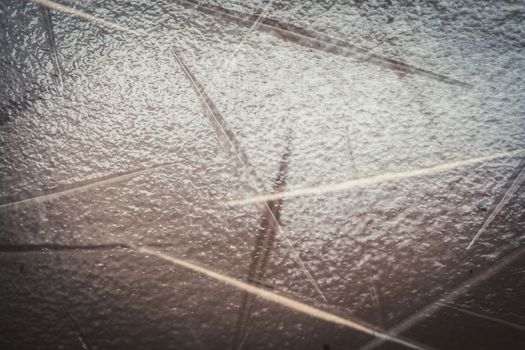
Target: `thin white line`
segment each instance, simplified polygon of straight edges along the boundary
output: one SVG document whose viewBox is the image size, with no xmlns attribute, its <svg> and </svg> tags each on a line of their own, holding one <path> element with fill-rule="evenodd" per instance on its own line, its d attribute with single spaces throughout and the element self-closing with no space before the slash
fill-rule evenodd
<svg viewBox="0 0 525 350">
<path fill-rule="evenodd" d="M 389 330 L 388 333 L 392 336 L 396 336 L 411 328 L 423 320 L 436 312 L 443 306 L 439 305 L 445 303 L 450 303 L 470 289 L 493 276 L 511 263 L 522 257 L 525 253 L 525 249 L 523 248 L 514 252 L 502 260 L 496 265 L 491 267 L 484 272 L 464 282 L 456 288 L 442 297 L 426 306 Z M 364 345 L 360 350 L 371 350 L 376 348 L 382 344 L 384 340 L 376 339 Z"/>
<path fill-rule="evenodd" d="M 437 305 L 455 310 L 472 316 L 480 318 L 485 319 L 498 323 L 517 329 L 523 331 L 525 331 L 525 326 L 501 319 L 487 315 L 481 314 L 473 311 L 466 308 L 453 305 L 444 303 L 437 303 Z"/>
<path fill-rule="evenodd" d="M 234 50 L 231 55 L 230 54 L 231 59 L 223 65 L 223 70 L 226 66 L 228 67 L 228 71 L 226 75 L 227 79 L 231 73 L 231 63 L 235 60 L 237 53 L 238 52 L 240 48 L 252 33 L 256 30 L 260 23 L 263 17 L 266 15 L 270 8 L 274 0 L 270 0 L 264 8 L 262 12 L 260 14 L 257 19 L 252 25 L 247 32 L 236 46 Z"/>
<path fill-rule="evenodd" d="M 126 32 L 137 34 L 137 32 L 131 29 L 119 24 L 94 16 L 70 7 L 68 7 L 50 0 L 31 0 L 34 2 L 43 6 L 66 13 L 79 17 L 106 27 L 121 31 Z"/>
<path fill-rule="evenodd" d="M 222 135 L 226 139 L 239 162 L 243 168 L 252 186 L 258 194 L 260 192 L 256 183 L 256 182 L 250 173 L 248 168 L 232 141 L 224 129 L 221 123 L 218 121 L 212 108 L 208 103 L 203 93 L 197 84 L 197 82 L 193 80 L 192 76 L 181 59 L 174 49 L 173 54 L 178 63 L 181 67 L 190 81 L 194 88 L 198 93 L 201 100 L 219 128 Z M 328 302 L 324 294 L 321 290 L 317 282 L 306 267 L 299 254 L 283 230 L 266 202 L 264 203 L 265 207 L 276 227 L 279 235 L 286 243 L 290 248 L 293 258 L 299 265 L 302 271 L 324 301 Z"/>
<path fill-rule="evenodd" d="M 118 30 L 131 33 L 138 34 L 137 32 L 120 25 L 91 15 L 83 12 L 57 3 L 49 0 L 33 0 L 34 2 L 46 7 L 74 15 L 104 26 Z M 277 228 L 280 235 L 290 247 L 296 261 L 321 297 L 325 302 L 327 300 L 313 277 L 307 269 L 304 263 L 290 241 L 278 224 Z M 15 203 L 8 203 L 0 206 L 0 208 L 10 205 L 19 204 L 30 201 L 35 201 L 48 200 L 62 195 L 92 187 L 92 185 L 87 185 L 81 187 L 38 197 L 20 201 Z M 222 128 L 221 124 L 216 120 L 217 123 L 236 154 L 240 161 L 244 164 L 240 156 L 236 151 L 227 135 Z M 216 118 L 204 99 L 203 100 L 210 111 L 214 119 Z M 271 211 L 269 211 L 274 220 L 276 220 Z M 200 90 L 197 86 L 197 90 L 202 97 Z M 246 165 L 244 165 L 245 169 L 247 170 Z M 271 2 L 266 6 L 268 7 Z"/>
<path fill-rule="evenodd" d="M 149 172 L 157 169 L 166 167 L 174 163 L 169 163 L 156 166 L 152 166 L 147 168 L 108 178 L 103 178 L 100 180 L 92 180 L 93 182 L 75 187 L 64 190 L 41 195 L 12 202 L 0 204 L 0 209 L 3 209 L 31 203 L 40 203 L 58 198 L 66 195 L 84 192 L 97 187 L 116 183 L 130 179 Z"/>
<path fill-rule="evenodd" d="M 494 219 L 508 202 L 514 193 L 518 190 L 521 185 L 525 180 L 525 167 L 524 167 L 506 192 L 498 204 L 489 216 L 475 236 L 473 238 L 470 243 L 467 247 L 467 249 L 470 249 L 480 236 L 483 234 Z"/>
<path fill-rule="evenodd" d="M 286 191 L 258 195 L 247 198 L 227 201 L 224 204 L 228 206 L 238 206 L 269 201 L 305 196 L 314 196 L 334 192 L 347 191 L 353 189 L 386 182 L 398 181 L 403 179 L 426 176 L 462 167 L 473 165 L 482 162 L 504 157 L 510 157 L 522 153 L 524 149 L 512 151 L 495 153 L 487 156 L 449 162 L 436 165 L 429 167 L 401 172 L 391 173 L 363 178 L 354 179 L 339 183 L 329 184 Z"/>
<path fill-rule="evenodd" d="M 354 321 L 316 308 L 295 300 L 238 280 L 233 278 L 197 265 L 185 260 L 180 259 L 148 248 L 140 247 L 135 247 L 137 251 L 144 254 L 151 255 L 187 269 L 204 275 L 208 277 L 233 287 L 280 305 L 315 318 L 347 327 L 363 333 L 368 334 L 380 339 L 390 341 L 414 349 L 429 349 L 427 348 L 399 338 L 383 333 Z"/>
</svg>

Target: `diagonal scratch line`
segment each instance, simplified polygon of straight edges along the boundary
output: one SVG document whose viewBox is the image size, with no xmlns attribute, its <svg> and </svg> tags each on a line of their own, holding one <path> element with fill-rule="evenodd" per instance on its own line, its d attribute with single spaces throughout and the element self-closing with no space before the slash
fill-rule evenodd
<svg viewBox="0 0 525 350">
<path fill-rule="evenodd" d="M 436 301 L 429 304 L 400 323 L 387 332 L 392 336 L 397 336 L 416 325 L 436 312 L 442 307 L 440 304 L 447 303 L 451 303 L 457 298 L 464 294 L 468 290 L 478 285 L 498 273 L 508 265 L 525 255 L 525 249 L 521 248 L 511 254 L 497 263 L 496 265 L 489 268 L 482 273 L 464 282 L 452 291 L 441 297 Z M 375 339 L 359 349 L 362 350 L 371 350 L 376 348 L 382 344 L 385 341 L 381 339 Z"/>
<path fill-rule="evenodd" d="M 129 249 L 126 244 L 113 243 L 115 244 L 105 244 L 83 245 L 74 245 L 52 244 L 22 244 L 4 245 L 0 245 L 0 253 L 7 253 L 11 252 L 15 253 L 30 252 L 53 251 L 77 251 L 91 251 L 104 250 L 125 249 Z"/>
<path fill-rule="evenodd" d="M 102 251 L 123 249 L 132 250 L 135 248 L 130 248 L 128 244 L 122 243 L 92 244 L 80 244 L 82 245 L 68 244 L 43 243 L 41 244 L 0 244 L 0 253 L 23 253 L 28 252 L 28 253 L 53 251 L 57 252 L 74 251 Z M 151 248 L 173 248 L 178 246 L 168 243 L 153 243 L 141 245 L 144 247 Z"/>
<path fill-rule="evenodd" d="M 232 21 L 238 24 L 244 24 L 248 25 L 256 22 L 260 22 L 258 26 L 261 30 L 274 34 L 286 41 L 289 41 L 298 45 L 346 57 L 356 57 L 364 61 L 395 71 L 402 73 L 409 73 L 423 76 L 446 83 L 466 87 L 471 87 L 471 85 L 449 77 L 427 70 L 410 65 L 404 62 L 392 59 L 373 53 L 368 50 L 361 48 L 342 40 L 296 26 L 265 17 L 260 14 L 258 19 L 256 15 L 252 15 L 210 4 L 203 4 L 198 1 L 192 0 L 175 0 L 181 4 L 210 15 Z"/>
<path fill-rule="evenodd" d="M 351 56 L 360 58 L 373 64 L 404 73 L 411 73 L 429 77 L 446 83 L 469 87 L 470 85 L 434 72 L 415 67 L 402 62 L 387 58 L 370 52 L 366 50 L 340 40 L 323 35 L 319 33 L 315 33 L 288 24 L 284 24 L 268 18 L 264 17 L 265 12 L 269 7 L 265 8 L 261 14 L 257 17 L 244 14 L 212 5 L 204 6 L 193 0 L 178 0 L 181 4 L 189 5 L 203 12 L 231 20 L 241 23 L 251 23 L 254 29 L 260 28 L 268 32 L 275 33 L 283 39 L 290 41 L 303 46 L 345 56 Z M 105 27 L 124 32 L 140 35 L 137 31 L 124 26 L 89 14 L 84 12 L 58 3 L 50 0 L 32 0 L 33 2 L 49 8 L 76 16 Z"/>
<path fill-rule="evenodd" d="M 237 54 L 242 46 L 254 31 L 257 30 L 264 16 L 269 12 L 270 8 L 273 3 L 273 0 L 269 0 L 263 10 L 253 23 L 247 32 L 236 46 L 230 56 L 231 59 L 225 58 L 226 63 L 220 63 L 223 68 L 221 71 L 225 71 L 224 75 L 224 79 L 228 80 L 230 76 L 237 58 Z"/>
<path fill-rule="evenodd" d="M 495 153 L 487 156 L 449 162 L 436 165 L 429 167 L 401 172 L 384 174 L 375 176 L 349 180 L 344 182 L 303 188 L 287 191 L 263 194 L 243 199 L 237 199 L 224 202 L 226 206 L 239 206 L 281 199 L 287 199 L 296 197 L 313 196 L 336 192 L 347 191 L 353 189 L 386 182 L 400 181 L 405 179 L 431 175 L 461 167 L 464 167 L 491 160 L 504 157 L 511 157 L 523 153 L 524 149 L 512 151 Z"/>
<path fill-rule="evenodd" d="M 213 126 L 220 140 L 224 140 L 226 144 L 227 150 L 231 150 L 248 177 L 250 184 L 257 193 L 261 193 L 260 192 L 247 164 L 247 158 L 240 149 L 233 133 L 229 130 L 225 130 L 224 125 L 224 118 L 220 115 L 202 86 L 190 71 L 182 59 L 175 50 L 172 50 L 173 55 L 183 71 L 187 79 L 189 80 L 202 103 Z M 279 235 L 286 243 L 290 249 L 292 256 L 315 289 L 325 302 L 327 301 L 318 284 L 306 267 L 299 254 L 287 236 L 283 231 L 275 216 L 265 201 L 264 205 Z"/>
<path fill-rule="evenodd" d="M 244 43 L 249 37 L 259 26 L 263 18 L 268 12 L 273 2 L 273 0 L 269 0 L 263 10 L 253 23 L 252 25 L 247 32 L 236 46 L 234 50 L 231 55 L 232 59 L 223 66 L 230 65 L 233 60 L 234 60 L 237 53 L 241 47 Z M 227 78 L 230 74 L 226 74 Z"/>
<path fill-rule="evenodd" d="M 463 307 L 458 306 L 445 303 L 437 303 L 437 305 L 455 310 L 459 312 L 467 314 L 476 317 L 488 320 L 520 330 L 525 332 L 525 326 L 491 316 L 478 313 Z"/>
<path fill-rule="evenodd" d="M 259 228 L 256 233 L 255 247 L 252 253 L 247 278 L 248 282 L 262 281 L 265 275 L 272 248 L 276 234 L 275 227 L 269 218 L 269 214 L 265 211 L 260 221 Z M 254 307 L 253 296 L 245 292 L 243 295 L 232 343 L 232 350 L 240 350 L 244 342 L 248 336 L 248 329 L 250 322 L 250 316 Z M 290 154 L 290 136 L 287 139 L 287 146 L 281 158 L 280 164 L 273 185 L 274 190 L 286 186 L 287 172 Z M 268 202 L 268 206 L 274 211 L 275 218 L 280 221 L 282 205 L 282 201 Z"/>
<path fill-rule="evenodd" d="M 83 349 L 86 350 L 91 350 L 92 348 L 90 344 L 87 340 L 85 336 L 82 332 L 78 324 L 71 314 L 67 314 L 71 324 L 77 333 L 78 337 Z"/>
<path fill-rule="evenodd" d="M 504 195 L 498 204 L 489 216 L 475 236 L 467 247 L 469 250 L 477 240 L 481 236 L 511 198 L 525 180 L 525 162 L 521 171 Z"/>
<path fill-rule="evenodd" d="M 34 2 L 44 6 L 80 17 L 92 22 L 114 29 L 126 32 L 137 34 L 137 32 L 125 27 L 106 20 L 102 19 L 63 5 L 57 3 L 49 0 L 33 0 Z M 324 301 L 327 301 L 324 295 L 301 259 L 298 253 L 282 230 L 279 225 L 278 230 L 279 234 L 287 243 L 292 251 L 292 254 L 299 265 L 318 293 L 320 294 Z M 76 190 L 67 190 L 52 194 L 40 196 L 41 197 L 28 199 L 16 202 L 16 204 L 19 204 L 34 200 L 38 201 L 51 199 L 68 193 L 74 192 Z M 221 124 L 216 120 L 216 121 L 226 138 L 229 144 L 233 146 L 232 141 L 224 130 Z M 244 166 L 246 171 L 250 172 L 234 146 L 233 149 L 237 156 Z M 7 203 L 3 205 L 0 205 L 0 209 L 11 205 L 15 205 L 15 203 Z M 207 103 L 204 103 L 212 113 L 212 115 L 215 119 L 215 116 Z M 202 99 L 202 94 L 198 88 L 197 90 Z M 80 188 L 75 189 L 87 189 L 85 185 Z M 250 178 L 253 180 L 250 173 Z M 194 81 L 191 82 L 195 85 Z"/>
<path fill-rule="evenodd" d="M 34 2 L 43 6 L 59 11 L 70 14 L 74 16 L 82 18 L 89 21 L 115 30 L 137 34 L 137 32 L 129 28 L 119 24 L 97 17 L 89 14 L 61 4 L 55 2 L 50 0 L 31 0 Z"/>
<path fill-rule="evenodd" d="M 103 178 L 92 181 L 87 181 L 82 184 L 74 184 L 70 186 L 62 186 L 63 189 L 52 189 L 43 191 L 43 193 L 33 197 L 21 199 L 6 203 L 0 203 L 0 210 L 15 206 L 26 204 L 32 202 L 40 203 L 41 202 L 54 199 L 68 194 L 80 192 L 88 190 L 98 186 L 114 183 L 128 179 L 146 172 L 153 168 L 146 169 L 120 175 Z M 125 32 L 136 34 L 138 33 L 124 26 L 112 22 L 60 4 L 50 0 L 31 0 L 35 3 L 45 7 L 66 13 L 85 19 L 89 21 L 106 27 Z"/>
<path fill-rule="evenodd" d="M 43 20 L 49 45 L 51 49 L 51 57 L 55 69 L 55 73 L 56 73 L 63 87 L 64 82 L 63 79 L 63 75 L 60 63 L 53 26 L 53 22 L 50 9 L 48 7 L 40 6 L 39 5 L 39 9 L 41 13 L 42 20 Z"/>
<path fill-rule="evenodd" d="M 375 337 L 384 340 L 396 343 L 412 349 L 428 349 L 424 347 L 400 338 L 394 337 L 347 318 L 344 318 L 339 316 L 308 305 L 290 298 L 283 296 L 267 290 L 244 282 L 228 276 L 197 265 L 185 260 L 157 251 L 142 247 L 135 249 L 141 253 L 153 256 L 178 266 L 206 276 L 210 278 L 230 286 L 274 303 L 281 305 L 298 312 L 321 320 L 337 324 Z"/>
<path fill-rule="evenodd" d="M 182 69 L 184 74 L 191 84 L 205 110 L 205 113 L 210 121 L 219 140 L 228 153 L 232 152 L 242 166 L 248 173 L 252 181 L 253 179 L 254 175 L 250 173 L 247 165 L 249 160 L 240 147 L 235 135 L 226 124 L 225 120 L 220 114 L 205 91 L 204 88 L 189 69 L 177 52 L 173 48 L 172 53 L 177 63 Z"/>
<path fill-rule="evenodd" d="M 264 8 L 263 10 L 254 22 L 245 35 L 236 47 L 232 56 L 236 55 L 235 54 L 242 45 L 248 38 L 259 26 L 264 17 L 268 12 L 273 2 L 273 0 L 269 0 L 267 4 Z"/>
<path fill-rule="evenodd" d="M 6 203 L 0 204 L 0 210 L 30 203 L 40 203 L 52 200 L 64 196 L 84 192 L 98 187 L 112 184 L 128 180 L 151 171 L 157 169 L 169 166 L 175 163 L 168 163 L 166 164 L 156 165 L 134 171 L 127 172 L 115 175 L 115 174 L 91 180 L 84 181 L 80 183 L 75 183 L 71 185 L 65 185 L 61 187 L 63 189 L 51 189 L 43 191 L 38 195 L 13 201 Z"/>
</svg>

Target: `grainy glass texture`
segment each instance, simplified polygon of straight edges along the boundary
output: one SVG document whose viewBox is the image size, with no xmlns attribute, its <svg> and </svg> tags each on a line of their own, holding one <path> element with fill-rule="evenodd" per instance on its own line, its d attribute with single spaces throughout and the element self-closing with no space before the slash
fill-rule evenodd
<svg viewBox="0 0 525 350">
<path fill-rule="evenodd" d="M 459 1 L 435 0 L 310 1 L 172 0 L 1 0 L 0 11 L 0 349 L 320 349 L 525 349 L 525 2 L 521 0 Z"/>
</svg>

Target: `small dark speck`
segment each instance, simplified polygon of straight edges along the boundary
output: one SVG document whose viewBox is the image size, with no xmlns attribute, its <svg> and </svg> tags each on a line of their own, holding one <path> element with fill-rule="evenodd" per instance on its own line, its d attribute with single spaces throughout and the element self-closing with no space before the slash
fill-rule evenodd
<svg viewBox="0 0 525 350">
<path fill-rule="evenodd" d="M 323 350 L 330 350 L 330 346 L 328 344 L 324 344 L 323 346 Z"/>
<path fill-rule="evenodd" d="M 394 17 L 390 16 L 387 18 L 387 23 L 389 23 L 389 24 L 394 22 Z"/>
<path fill-rule="evenodd" d="M 482 201 L 481 203 L 480 201 L 477 205 L 478 210 L 482 212 L 486 212 L 487 211 L 487 207 L 485 203 Z"/>
<path fill-rule="evenodd" d="M 471 269 L 469 269 L 469 273 L 472 274 L 473 274 L 473 270 Z"/>
<path fill-rule="evenodd" d="M 25 266 L 24 263 L 20 263 L 19 266 L 19 273 L 23 274 L 25 270 Z"/>
</svg>

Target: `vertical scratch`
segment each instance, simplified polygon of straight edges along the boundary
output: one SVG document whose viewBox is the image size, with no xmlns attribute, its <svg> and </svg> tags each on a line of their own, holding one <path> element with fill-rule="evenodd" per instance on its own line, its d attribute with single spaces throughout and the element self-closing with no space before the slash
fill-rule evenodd
<svg viewBox="0 0 525 350">
<path fill-rule="evenodd" d="M 39 8 L 44 24 L 47 38 L 51 52 L 51 56 L 53 63 L 54 68 L 62 86 L 63 86 L 63 76 L 60 64 L 54 31 L 52 16 L 49 8 L 42 5 L 39 6 Z"/>
</svg>

